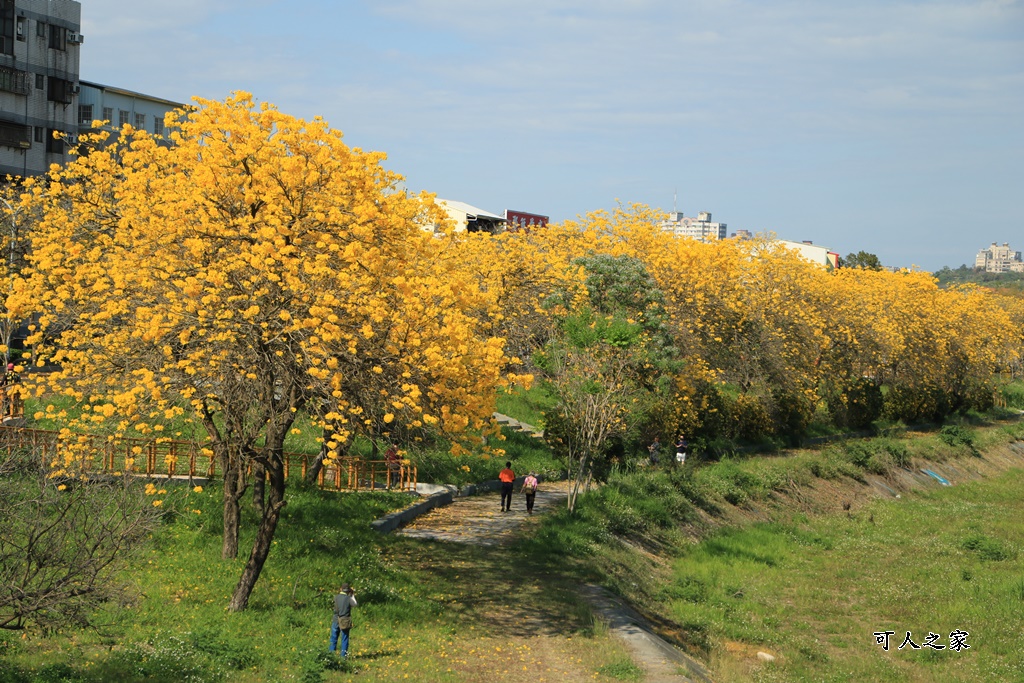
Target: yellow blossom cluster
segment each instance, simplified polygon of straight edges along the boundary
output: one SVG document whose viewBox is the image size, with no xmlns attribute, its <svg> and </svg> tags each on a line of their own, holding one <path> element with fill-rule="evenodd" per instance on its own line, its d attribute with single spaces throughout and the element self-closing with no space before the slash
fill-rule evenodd
<svg viewBox="0 0 1024 683">
<path fill-rule="evenodd" d="M 555 292 L 575 292 L 581 298 L 583 272 L 572 264 L 575 259 L 596 254 L 639 258 L 662 291 L 672 340 L 685 364 L 676 378 L 677 391 L 668 422 L 692 431 L 730 417 L 732 429 L 754 433 L 803 427 L 823 401 L 834 411 L 863 399 L 858 388 L 865 383 L 898 388 L 887 401 L 893 417 L 918 418 L 991 400 L 994 376 L 1012 367 L 1019 368 L 1024 352 L 1024 300 L 976 288 L 940 289 L 928 273 L 904 270 L 899 272 L 831 268 L 805 260 L 767 235 L 748 240 L 729 239 L 710 243 L 675 236 L 660 229 L 662 213 L 637 204 L 524 233 L 465 237 L 460 247 L 463 272 L 477 274 L 479 287 L 491 293 L 498 309 L 485 316 L 517 356 L 528 359 L 551 335 L 553 307 L 543 305 Z"/>
</svg>

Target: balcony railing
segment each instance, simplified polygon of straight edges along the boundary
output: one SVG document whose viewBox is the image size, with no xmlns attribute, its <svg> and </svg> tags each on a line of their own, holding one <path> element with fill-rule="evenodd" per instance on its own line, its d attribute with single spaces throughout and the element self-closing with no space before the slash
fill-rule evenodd
<svg viewBox="0 0 1024 683">
<path fill-rule="evenodd" d="M 20 70 L 8 67 L 0 67 L 0 91 L 4 91 L 22 95 L 28 95 L 31 89 L 30 84 L 29 73 Z"/>
</svg>

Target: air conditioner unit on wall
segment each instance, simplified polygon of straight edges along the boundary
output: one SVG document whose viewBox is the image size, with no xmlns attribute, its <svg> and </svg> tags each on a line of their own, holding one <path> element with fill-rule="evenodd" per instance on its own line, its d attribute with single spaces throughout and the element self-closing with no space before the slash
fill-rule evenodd
<svg viewBox="0 0 1024 683">
<path fill-rule="evenodd" d="M 71 87 L 71 92 L 74 96 L 75 95 L 79 94 L 81 89 L 79 84 L 73 84 Z"/>
<path fill-rule="evenodd" d="M 84 35 L 74 32 L 68 31 L 67 36 L 67 43 L 80 44 L 84 42 Z"/>
</svg>

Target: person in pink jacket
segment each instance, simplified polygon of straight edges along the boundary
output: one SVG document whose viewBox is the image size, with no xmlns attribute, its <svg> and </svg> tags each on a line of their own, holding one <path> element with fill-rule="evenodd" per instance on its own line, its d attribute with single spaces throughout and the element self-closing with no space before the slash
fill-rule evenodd
<svg viewBox="0 0 1024 683">
<path fill-rule="evenodd" d="M 522 490 L 525 495 L 526 501 L 527 512 L 532 515 L 537 490 L 539 483 L 537 476 L 535 472 L 531 472 L 525 479 L 523 483 Z"/>
</svg>

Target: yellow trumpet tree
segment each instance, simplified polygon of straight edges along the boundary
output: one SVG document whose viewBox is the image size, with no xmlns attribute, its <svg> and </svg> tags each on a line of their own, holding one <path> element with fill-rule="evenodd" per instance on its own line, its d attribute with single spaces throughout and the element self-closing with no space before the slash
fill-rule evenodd
<svg viewBox="0 0 1024 683">
<path fill-rule="evenodd" d="M 488 283 L 501 282 L 502 328 L 524 360 L 553 334 L 552 318 L 541 304 L 553 291 L 572 286 L 570 262 L 603 254 L 640 259 L 664 296 L 667 328 L 682 364 L 676 372 L 676 393 L 644 431 L 747 438 L 798 434 L 825 409 L 838 426 L 863 426 L 878 418 L 882 409 L 890 419 L 936 419 L 952 411 L 991 403 L 997 373 L 1019 369 L 1024 348 L 1019 300 L 978 289 L 940 289 L 931 274 L 915 271 L 893 272 L 862 268 L 832 270 L 809 262 L 765 235 L 749 240 L 728 239 L 709 243 L 675 236 L 659 228 L 664 215 L 643 205 L 624 205 L 522 235 L 480 238 L 467 262 Z"/>
<path fill-rule="evenodd" d="M 447 238 L 422 231 L 433 202 L 396 189 L 401 177 L 381 167 L 384 155 L 349 148 L 321 118 L 303 122 L 238 92 L 224 102 L 196 99 L 197 107 L 168 118 L 169 140 L 124 126 L 117 138 L 87 137 L 78 158 L 28 187 L 22 203 L 41 212 L 31 258 L 35 271 L 26 297 L 37 301 L 42 314 L 34 339 L 36 363 L 55 363 L 63 369 L 47 378 L 51 388 L 77 401 L 82 414 L 70 427 L 109 425 L 113 432 L 160 437 L 175 419 L 194 423 L 198 435 L 208 438 L 224 474 L 224 558 L 237 555 L 240 502 L 250 466 L 268 486 L 251 554 L 229 604 L 232 610 L 244 609 L 267 557 L 285 499 L 283 445 L 299 410 L 305 409 L 333 429 L 331 456 L 356 433 L 374 434 L 387 429 L 438 429 L 453 433 L 487 424 L 505 360 L 501 339 L 486 334 L 473 313 L 490 305 L 480 289 L 449 274 Z"/>
</svg>

